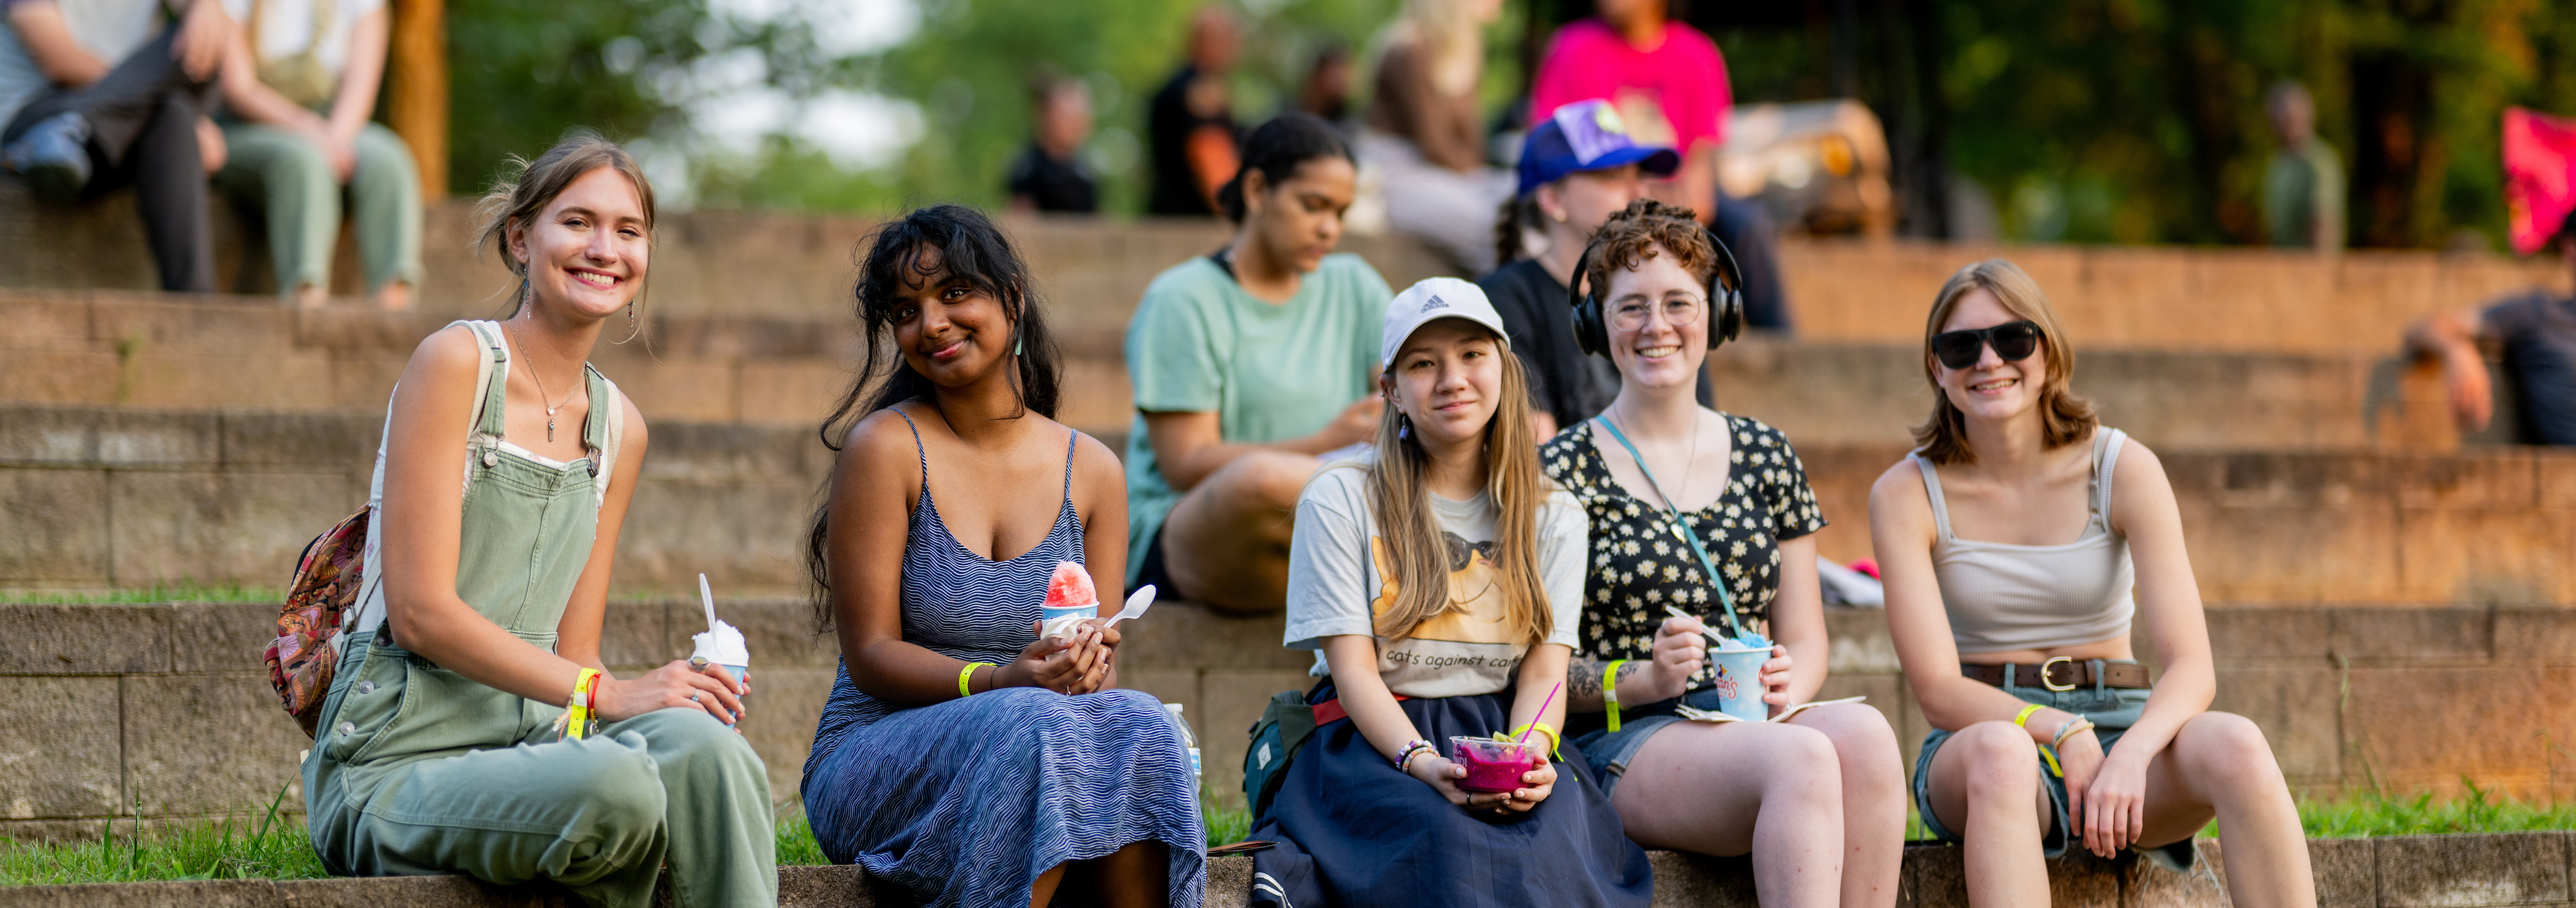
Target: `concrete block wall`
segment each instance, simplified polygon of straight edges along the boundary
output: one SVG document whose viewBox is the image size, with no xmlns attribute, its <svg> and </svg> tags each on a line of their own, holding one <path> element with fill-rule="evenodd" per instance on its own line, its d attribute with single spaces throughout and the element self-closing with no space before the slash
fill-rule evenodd
<svg viewBox="0 0 2576 908">
<path fill-rule="evenodd" d="M 0 695 L 32 707 L 0 714 L 0 837 L 97 839 L 100 824 L 115 819 L 257 814 L 285 788 L 285 811 L 301 812 L 298 756 L 312 743 L 279 705 L 261 658 L 278 614 L 274 603 L 174 603 L 155 605 L 0 605 Z M 769 765 L 773 796 L 783 803 L 795 800 L 801 766 L 837 665 L 837 648 L 828 637 L 816 637 L 804 602 L 728 600 L 719 605 L 757 654 L 744 732 Z M 606 622 L 602 655 L 613 670 L 640 671 L 686 655 L 700 605 L 691 600 L 613 603 Z"/>
<path fill-rule="evenodd" d="M 186 582 L 281 587 L 306 541 L 363 503 L 382 420 L 374 414 L 157 411 L 0 405 L 0 522 L 38 530 L 0 535 L 0 587 L 133 587 Z M 2159 450 L 2179 501 L 2201 595 L 2212 603 L 2576 604 L 2576 452 L 2531 448 L 2482 448 L 2452 453 Z M 805 428 L 657 422 L 617 561 L 615 586 L 626 593 L 685 593 L 701 571 L 729 593 L 793 595 L 803 590 L 802 535 L 833 455 Z M 1902 444 L 1800 444 L 1799 451 L 1831 525 L 1818 538 L 1823 555 L 1844 561 L 1870 556 L 1866 505 L 1869 483 L 1905 454 Z"/>
</svg>

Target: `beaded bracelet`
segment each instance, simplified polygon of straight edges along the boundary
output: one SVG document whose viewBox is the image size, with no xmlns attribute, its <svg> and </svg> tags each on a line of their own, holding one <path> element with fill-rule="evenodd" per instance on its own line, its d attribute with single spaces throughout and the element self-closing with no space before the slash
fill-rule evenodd
<svg viewBox="0 0 2576 908">
<path fill-rule="evenodd" d="M 1424 753 L 1436 753 L 1436 747 L 1427 741 L 1418 740 L 1408 741 L 1393 762 L 1400 772 L 1409 773 L 1409 764 L 1415 758 Z"/>
<path fill-rule="evenodd" d="M 2053 737 L 2051 745 L 2052 749 L 2062 749 L 2064 741 L 2073 734 L 2096 728 L 2095 724 L 2085 717 L 2079 715 L 2070 719 L 2060 727 Z"/>
</svg>

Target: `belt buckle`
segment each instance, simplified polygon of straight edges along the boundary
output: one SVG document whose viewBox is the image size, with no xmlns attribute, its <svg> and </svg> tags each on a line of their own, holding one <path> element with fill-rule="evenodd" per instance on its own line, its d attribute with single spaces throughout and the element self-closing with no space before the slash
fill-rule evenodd
<svg viewBox="0 0 2576 908">
<path fill-rule="evenodd" d="M 2060 656 L 2050 658 L 2043 662 L 2040 667 L 2039 674 L 2042 687 L 2048 690 L 2058 692 L 2071 691 L 2077 689 L 2077 685 L 2072 683 L 2061 685 L 2054 682 L 2051 677 L 2051 668 L 2060 663 L 2074 664 L 2071 657 Z"/>
</svg>

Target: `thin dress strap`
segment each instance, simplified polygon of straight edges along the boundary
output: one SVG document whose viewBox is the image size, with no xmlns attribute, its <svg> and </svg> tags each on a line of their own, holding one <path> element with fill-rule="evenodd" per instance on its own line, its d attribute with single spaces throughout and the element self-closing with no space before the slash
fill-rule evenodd
<svg viewBox="0 0 2576 908">
<path fill-rule="evenodd" d="M 920 438 L 917 426 L 911 418 L 898 408 L 890 408 L 905 420 L 915 440 L 917 457 L 920 467 L 922 479 L 922 497 L 928 497 L 926 452 Z"/>
<path fill-rule="evenodd" d="M 1935 517 L 1938 538 L 1944 540 L 1955 539 L 1947 513 L 1944 494 L 1938 478 L 1936 466 L 1918 452 L 1910 455 L 1917 465 L 1925 485 L 1928 499 Z"/>
<path fill-rule="evenodd" d="M 2105 532 L 2109 531 L 2108 515 L 2113 487 L 2114 472 L 2119 451 L 2125 436 L 2120 430 L 2104 427 L 2097 435 L 2095 442 L 2091 508 L 2093 519 L 2100 523 Z"/>
<path fill-rule="evenodd" d="M 1061 496 L 1068 504 L 1070 499 L 1070 483 L 1073 470 L 1073 463 L 1079 434 L 1078 430 L 1069 430 L 1064 472 L 1061 491 Z"/>
</svg>

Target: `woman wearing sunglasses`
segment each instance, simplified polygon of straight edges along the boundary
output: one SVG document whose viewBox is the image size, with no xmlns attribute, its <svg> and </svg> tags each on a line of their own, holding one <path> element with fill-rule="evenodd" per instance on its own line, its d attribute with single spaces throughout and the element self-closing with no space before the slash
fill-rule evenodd
<svg viewBox="0 0 2576 908">
<path fill-rule="evenodd" d="M 2216 687 L 2209 641 L 2170 485 L 2154 453 L 2097 421 L 2089 404 L 2070 392 L 2073 354 L 2044 295 L 2026 273 L 1996 258 L 1960 269 L 1940 290 L 1926 325 L 1925 368 L 1935 391 L 1932 418 L 1914 431 L 1920 448 L 1878 478 L 1870 502 L 1872 537 L 1885 577 L 1889 626 L 1908 681 L 1932 727 L 1914 768 L 1913 790 L 1925 827 L 1942 840 L 1965 843 L 1966 891 L 1976 908 L 2048 904 L 2051 889 L 2041 857 L 2058 857 L 2072 843 L 2106 858 L 2133 847 L 2169 870 L 2188 870 L 2195 856 L 2191 837 L 2215 817 L 2227 846 L 2227 887 L 2235 905 L 2257 908 L 2316 904 L 2308 857 L 2292 798 L 2260 729 L 2241 716 L 2207 711 Z M 2130 646 L 2134 612 L 2163 664 L 2153 683 Z"/>
<path fill-rule="evenodd" d="M 1897 900 L 1904 823 L 1903 772 L 1897 738 L 1884 716 L 1866 703 L 1819 704 L 1782 721 L 1716 724 L 1682 719 L 1683 707 L 1715 711 L 1721 688 L 1763 700 L 1774 717 L 1813 698 L 1826 679 L 1828 644 L 1812 536 L 1825 525 L 1799 460 L 1781 432 L 1757 421 L 1702 407 L 1694 393 L 1708 350 L 1739 331 L 1744 317 L 1730 260 L 1686 209 L 1639 199 L 1601 225 L 1576 268 L 1575 338 L 1586 352 L 1607 358 L 1619 372 L 1618 394 L 1601 414 L 1570 426 L 1541 448 L 1543 468 L 1584 506 L 1592 528 L 1577 657 L 1568 668 L 1566 743 L 1582 750 L 1632 840 L 1648 847 L 1752 857 L 1757 897 L 1766 906 L 1892 908 Z M 1724 678 L 1711 671 L 1703 630 L 1768 636 L 1778 645 L 1757 678 Z"/>
</svg>

